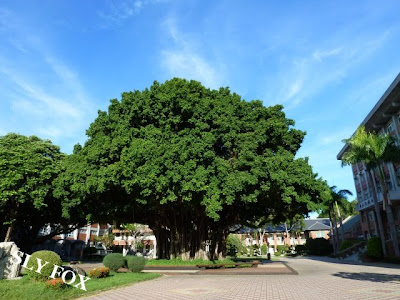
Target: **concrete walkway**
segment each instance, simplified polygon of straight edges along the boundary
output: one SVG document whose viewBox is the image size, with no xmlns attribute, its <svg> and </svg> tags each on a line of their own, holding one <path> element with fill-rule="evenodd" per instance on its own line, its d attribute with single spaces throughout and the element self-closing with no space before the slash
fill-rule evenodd
<svg viewBox="0 0 400 300">
<path fill-rule="evenodd" d="M 344 263 L 331 259 L 309 257 L 311 258 L 282 258 L 300 275 L 178 275 L 174 276 L 166 275 L 158 279 L 144 282 L 106 292 L 86 298 L 84 299 L 136 299 L 140 300 L 151 299 L 172 299 L 230 299 L 258 299 L 284 300 L 288 299 L 313 300 L 321 299 L 326 300 L 353 300 L 400 299 L 400 269 L 389 265 L 367 266 L 349 262 Z"/>
</svg>

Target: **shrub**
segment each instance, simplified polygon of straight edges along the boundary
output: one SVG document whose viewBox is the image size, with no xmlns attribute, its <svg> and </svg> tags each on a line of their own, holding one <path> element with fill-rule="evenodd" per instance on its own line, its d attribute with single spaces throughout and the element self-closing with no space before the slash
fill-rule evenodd
<svg viewBox="0 0 400 300">
<path fill-rule="evenodd" d="M 146 263 L 146 259 L 144 257 L 134 256 L 126 256 L 126 260 L 128 269 L 132 272 L 137 273 L 141 272 L 144 268 Z"/>
<path fill-rule="evenodd" d="M 277 248 L 277 252 L 281 252 L 279 253 L 284 254 L 288 252 L 289 252 L 289 248 L 291 248 L 287 245 L 278 245 Z"/>
<path fill-rule="evenodd" d="M 266 245 L 262 245 L 261 247 L 261 251 L 262 255 L 266 255 L 268 253 L 268 249 Z"/>
<path fill-rule="evenodd" d="M 230 256 L 236 257 L 237 254 L 247 253 L 246 249 L 239 238 L 236 235 L 230 234 L 227 239 L 227 245 L 226 243 L 227 250 L 227 254 Z"/>
<path fill-rule="evenodd" d="M 274 255 L 277 256 L 281 256 L 282 253 L 280 252 L 275 252 Z"/>
<path fill-rule="evenodd" d="M 103 278 L 108 276 L 110 271 L 110 269 L 106 267 L 99 267 L 101 268 L 96 268 L 89 271 L 89 277 L 94 278 Z"/>
<path fill-rule="evenodd" d="M 126 261 L 124 256 L 122 254 L 118 253 L 112 253 L 107 255 L 106 255 L 103 260 L 103 265 L 107 267 L 111 270 L 117 272 L 118 270 L 126 265 Z"/>
<path fill-rule="evenodd" d="M 332 246 L 329 241 L 323 238 L 318 238 L 314 239 L 310 238 L 306 240 L 306 247 L 308 251 L 309 249 L 310 254 L 315 255 L 328 255 L 332 253 Z"/>
<path fill-rule="evenodd" d="M 367 255 L 371 257 L 376 258 L 378 259 L 383 257 L 383 252 L 381 243 L 381 239 L 378 237 L 371 237 L 367 242 Z"/>
<path fill-rule="evenodd" d="M 46 283 L 46 287 L 48 288 L 59 289 L 68 287 L 69 285 L 64 282 L 61 278 L 55 278 L 57 279 L 52 279 L 47 281 Z"/>
<path fill-rule="evenodd" d="M 62 261 L 59 255 L 52 251 L 43 250 L 39 251 L 33 253 L 30 259 L 27 267 L 33 269 L 31 270 L 26 269 L 29 278 L 38 281 L 44 281 L 48 280 L 52 272 L 55 265 L 62 266 Z M 36 272 L 38 266 L 37 262 L 37 258 L 41 259 L 42 265 L 48 262 L 41 270 L 40 274 Z"/>
<path fill-rule="evenodd" d="M 341 243 L 340 247 L 340 251 L 343 251 L 352 246 L 357 242 L 349 240 L 345 240 Z"/>
</svg>

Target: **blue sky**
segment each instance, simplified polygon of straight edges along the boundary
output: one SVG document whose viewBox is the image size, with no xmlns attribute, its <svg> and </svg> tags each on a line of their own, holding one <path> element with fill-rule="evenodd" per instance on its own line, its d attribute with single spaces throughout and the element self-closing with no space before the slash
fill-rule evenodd
<svg viewBox="0 0 400 300">
<path fill-rule="evenodd" d="M 113 1 L 0 1 L 0 134 L 16 132 L 50 139 L 65 152 L 70 153 L 74 144 L 85 142 L 85 131 L 96 116 L 98 109 L 106 110 L 110 99 L 120 97 L 121 92 L 148 87 L 155 80 L 162 82 L 175 76 L 198 80 L 208 87 L 228 86 L 247 100 L 260 99 L 265 105 L 284 104 L 287 115 L 295 120 L 297 128 L 308 132 L 299 156 L 309 156 L 315 171 L 325 178 L 329 184 L 355 191 L 350 168 L 342 168 L 335 157 L 343 145 L 341 140 L 350 136 L 400 71 L 400 3 L 395 1 L 292 1 L 287 6 L 281 1 L 183 1 L 153 0 Z"/>
</svg>

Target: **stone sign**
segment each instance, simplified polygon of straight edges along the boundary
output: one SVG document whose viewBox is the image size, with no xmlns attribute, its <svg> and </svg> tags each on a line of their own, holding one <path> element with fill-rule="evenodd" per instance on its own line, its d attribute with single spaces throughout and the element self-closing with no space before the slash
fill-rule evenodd
<svg viewBox="0 0 400 300">
<path fill-rule="evenodd" d="M 19 248 L 17 246 L 14 242 L 4 242 L 0 243 L 0 279 L 10 279 L 15 278 L 19 276 L 21 265 L 20 267 L 20 262 L 16 261 L 15 257 L 14 256 L 18 255 Z"/>
</svg>

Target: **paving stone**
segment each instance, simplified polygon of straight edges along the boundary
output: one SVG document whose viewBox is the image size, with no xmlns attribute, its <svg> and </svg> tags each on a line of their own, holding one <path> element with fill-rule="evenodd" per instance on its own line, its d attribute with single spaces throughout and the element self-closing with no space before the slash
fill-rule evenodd
<svg viewBox="0 0 400 300">
<path fill-rule="evenodd" d="M 400 268 L 393 268 L 386 265 L 370 266 L 340 262 L 323 258 L 295 258 L 281 259 L 287 261 L 288 265 L 299 273 L 298 275 L 205 275 L 165 275 L 158 279 L 143 282 L 126 287 L 113 290 L 94 295 L 84 299 L 138 299 L 142 300 L 149 299 L 177 300 L 186 299 L 217 299 L 242 300 L 246 299 L 253 300 L 263 299 L 280 300 L 298 299 L 305 300 L 315 300 L 319 299 L 328 300 L 374 300 L 378 299 L 391 300 L 400 299 Z"/>
</svg>

